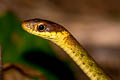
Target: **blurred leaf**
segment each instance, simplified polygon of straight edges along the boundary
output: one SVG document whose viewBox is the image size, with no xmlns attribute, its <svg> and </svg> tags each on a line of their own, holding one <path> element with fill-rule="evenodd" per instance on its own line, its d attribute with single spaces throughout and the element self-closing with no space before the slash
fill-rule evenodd
<svg viewBox="0 0 120 80">
<path fill-rule="evenodd" d="M 48 41 L 38 37 L 31 35 L 23 30 L 21 26 L 21 23 L 12 12 L 6 12 L 4 15 L 0 16 L 0 43 L 2 46 L 3 63 L 14 63 L 27 64 L 33 66 L 35 65 L 29 64 L 23 59 L 23 53 L 26 51 L 28 51 L 32 49 L 37 49 L 44 52 L 48 54 L 48 55 L 55 56 L 55 55 L 51 47 L 50 46 Z M 56 77 L 49 73 L 45 70 L 44 69 L 39 67 L 40 71 L 43 71 L 46 75 L 47 73 L 48 80 L 56 80 Z"/>
</svg>

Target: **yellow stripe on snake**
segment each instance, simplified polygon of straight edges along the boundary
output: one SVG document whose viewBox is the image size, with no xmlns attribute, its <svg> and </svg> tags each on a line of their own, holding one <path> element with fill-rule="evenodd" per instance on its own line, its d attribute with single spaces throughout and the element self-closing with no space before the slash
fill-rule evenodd
<svg viewBox="0 0 120 80">
<path fill-rule="evenodd" d="M 68 31 L 62 26 L 53 22 L 47 20 L 39 19 L 31 19 L 29 20 L 25 20 L 22 24 L 23 29 L 30 33 L 38 36 L 51 41 L 63 49 L 76 63 L 83 71 L 91 80 L 110 80 L 112 79 L 108 76 L 107 75 L 96 63 L 87 53 L 82 47 L 70 33 L 69 31 Z"/>
</svg>

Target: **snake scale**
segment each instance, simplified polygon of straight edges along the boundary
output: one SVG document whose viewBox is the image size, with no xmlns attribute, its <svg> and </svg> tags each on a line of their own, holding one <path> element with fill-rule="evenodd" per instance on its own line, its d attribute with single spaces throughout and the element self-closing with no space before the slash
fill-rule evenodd
<svg viewBox="0 0 120 80">
<path fill-rule="evenodd" d="M 86 51 L 77 41 L 71 34 L 71 33 L 62 26 L 58 24 L 51 21 L 35 18 L 36 19 L 31 19 L 23 21 L 22 24 L 23 29 L 28 32 L 32 34 L 43 38 L 51 41 L 57 45 L 65 51 L 76 63 L 88 77 L 92 80 L 111 80 L 111 78 L 98 66 L 94 60 L 90 57 Z"/>
</svg>

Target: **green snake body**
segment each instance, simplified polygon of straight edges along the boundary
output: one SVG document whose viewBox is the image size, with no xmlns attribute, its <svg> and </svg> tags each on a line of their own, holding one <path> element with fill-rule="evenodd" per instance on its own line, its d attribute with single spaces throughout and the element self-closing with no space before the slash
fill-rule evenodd
<svg viewBox="0 0 120 80">
<path fill-rule="evenodd" d="M 46 20 L 38 19 L 30 19 L 32 20 L 27 20 L 22 23 L 23 29 L 29 32 L 30 33 L 38 36 L 49 40 L 56 44 L 64 50 L 76 63 L 83 71 L 91 80 L 111 80 L 109 76 L 107 76 L 107 75 L 96 63 L 87 53 L 82 47 L 70 33 L 64 28 L 62 26 L 52 22 Z M 40 25 L 42 25 L 42 27 L 46 27 L 42 30 Z"/>
</svg>

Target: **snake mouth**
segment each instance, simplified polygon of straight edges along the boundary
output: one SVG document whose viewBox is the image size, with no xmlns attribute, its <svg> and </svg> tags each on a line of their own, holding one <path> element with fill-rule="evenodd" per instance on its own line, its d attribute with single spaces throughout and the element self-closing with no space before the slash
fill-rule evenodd
<svg viewBox="0 0 120 80">
<path fill-rule="evenodd" d="M 27 28 L 25 22 L 22 22 L 22 27 L 26 32 Z"/>
<path fill-rule="evenodd" d="M 29 31 L 33 30 L 33 24 L 31 24 L 28 22 L 24 21 L 23 23 L 22 21 L 22 27 L 24 30 L 29 32 Z"/>
</svg>

